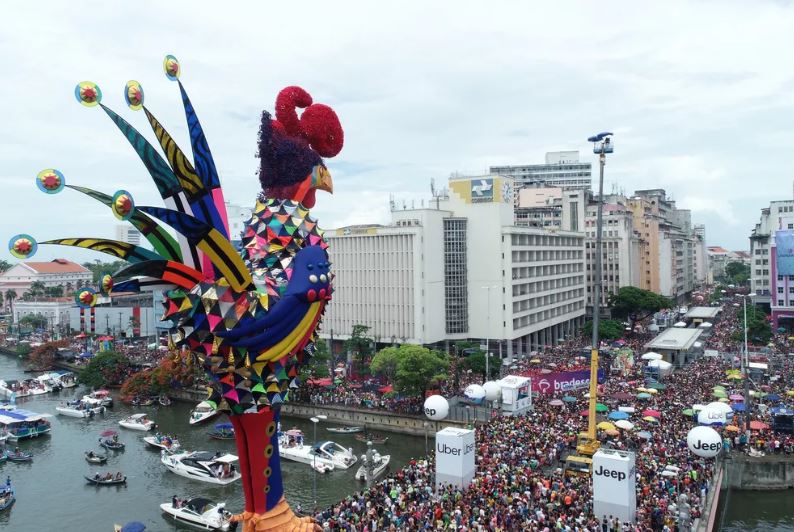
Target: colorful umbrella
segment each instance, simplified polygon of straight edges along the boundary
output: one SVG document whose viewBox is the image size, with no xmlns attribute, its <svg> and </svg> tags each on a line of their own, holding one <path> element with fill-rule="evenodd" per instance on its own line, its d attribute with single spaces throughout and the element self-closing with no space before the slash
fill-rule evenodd
<svg viewBox="0 0 794 532">
<path fill-rule="evenodd" d="M 744 401 L 744 397 L 740 394 L 731 394 L 728 398 L 732 401 Z"/>
<path fill-rule="evenodd" d="M 647 393 L 639 393 L 638 395 L 637 393 L 637 398 L 640 399 L 646 400 L 651 398 L 651 394 Z"/>
<path fill-rule="evenodd" d="M 625 420 L 629 418 L 629 414 L 625 412 L 617 411 L 613 411 L 608 414 L 608 419 L 617 421 L 618 420 Z"/>
<path fill-rule="evenodd" d="M 595 408 L 596 412 L 601 413 L 606 412 L 609 410 L 607 406 L 601 403 L 596 403 Z"/>
<path fill-rule="evenodd" d="M 648 385 L 647 388 L 653 389 L 661 391 L 666 390 L 666 385 L 665 385 L 661 383 L 655 382 Z"/>
<path fill-rule="evenodd" d="M 735 411 L 740 412 L 744 412 L 745 410 L 745 403 L 736 403 L 732 405 L 732 410 Z"/>
<path fill-rule="evenodd" d="M 566 395 L 561 399 L 565 402 L 572 403 L 577 401 L 577 399 L 575 397 Z"/>
<path fill-rule="evenodd" d="M 648 393 L 654 395 L 658 394 L 658 390 L 657 389 L 649 388 L 645 391 Z"/>
<path fill-rule="evenodd" d="M 765 430 L 769 428 L 770 427 L 766 424 L 762 422 L 758 421 L 751 421 L 750 424 L 750 429 L 753 430 Z"/>
<path fill-rule="evenodd" d="M 726 403 L 730 402 L 728 398 L 726 397 L 722 397 L 718 399 L 718 402 Z"/>
<path fill-rule="evenodd" d="M 111 437 L 118 434 L 118 432 L 114 430 L 110 429 L 106 429 L 100 433 L 100 436 L 105 437 Z"/>
<path fill-rule="evenodd" d="M 733 425 L 729 425 L 725 427 L 726 432 L 727 431 L 734 432 L 740 432 L 740 430 L 738 426 Z"/>
<path fill-rule="evenodd" d="M 641 431 L 637 433 L 637 436 L 640 438 L 648 440 L 652 438 L 652 434 L 650 432 L 646 431 Z"/>
<path fill-rule="evenodd" d="M 635 397 L 631 394 L 624 392 L 618 392 L 610 395 L 610 397 L 619 401 L 626 401 L 634 398 Z"/>
<path fill-rule="evenodd" d="M 788 390 L 787 392 L 786 390 L 786 395 L 790 397 L 794 397 L 794 390 Z"/>
<path fill-rule="evenodd" d="M 563 400 L 555 399 L 549 402 L 550 407 L 551 406 L 563 406 L 564 404 Z"/>
<path fill-rule="evenodd" d="M 611 423 L 606 421 L 603 421 L 597 424 L 597 428 L 601 430 L 614 430 L 616 426 Z"/>
<path fill-rule="evenodd" d="M 579 416 L 585 417 L 589 416 L 589 412 L 588 410 L 584 410 L 579 413 L 581 415 Z"/>
<path fill-rule="evenodd" d="M 623 419 L 624 420 L 619 420 L 615 422 L 615 426 L 622 429 L 629 430 L 633 429 L 634 428 L 634 424 L 627 420 Z"/>
<path fill-rule="evenodd" d="M 530 363 L 532 363 L 536 364 L 541 363 L 541 360 L 537 358 L 534 358 L 530 360 Z"/>
<path fill-rule="evenodd" d="M 766 396 L 767 401 L 776 402 L 780 401 L 781 397 L 780 395 L 773 393 L 771 393 Z"/>
<path fill-rule="evenodd" d="M 605 431 L 606 434 L 610 436 L 619 436 L 620 432 L 618 430 L 614 429 L 609 429 Z"/>
<path fill-rule="evenodd" d="M 642 412 L 642 416 L 644 417 L 648 416 L 649 417 L 660 418 L 662 414 L 658 411 L 653 409 L 647 409 Z"/>
<path fill-rule="evenodd" d="M 723 398 L 727 397 L 727 395 L 725 391 L 719 390 L 715 390 L 714 392 L 713 390 L 712 396 L 718 398 Z"/>
<path fill-rule="evenodd" d="M 743 376 L 740 374 L 732 374 L 727 377 L 727 378 L 731 380 L 739 380 L 743 379 Z"/>
<path fill-rule="evenodd" d="M 683 415 L 688 416 L 693 416 L 694 414 L 694 410 L 690 408 L 688 409 L 684 409 L 682 412 Z"/>
<path fill-rule="evenodd" d="M 644 421 L 654 423 L 658 423 L 659 421 L 657 418 L 649 416 L 646 416 L 642 418 Z"/>
</svg>

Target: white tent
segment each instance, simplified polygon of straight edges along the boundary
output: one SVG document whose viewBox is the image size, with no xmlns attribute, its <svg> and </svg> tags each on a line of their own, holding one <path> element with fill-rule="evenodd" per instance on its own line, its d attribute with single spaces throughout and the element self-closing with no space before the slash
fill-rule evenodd
<svg viewBox="0 0 794 532">
<path fill-rule="evenodd" d="M 685 322 L 681 321 L 674 324 L 674 327 L 684 328 L 688 325 Z"/>
<path fill-rule="evenodd" d="M 672 364 L 663 360 L 653 360 L 648 363 L 648 367 L 657 368 L 661 370 L 666 370 L 671 368 Z"/>
<path fill-rule="evenodd" d="M 643 354 L 641 357 L 642 360 L 650 360 L 648 361 L 656 360 L 660 360 L 664 357 L 660 354 L 655 352 L 650 352 Z"/>
<path fill-rule="evenodd" d="M 712 327 L 712 323 L 708 322 L 704 322 L 699 325 L 700 328 L 710 328 Z"/>
</svg>

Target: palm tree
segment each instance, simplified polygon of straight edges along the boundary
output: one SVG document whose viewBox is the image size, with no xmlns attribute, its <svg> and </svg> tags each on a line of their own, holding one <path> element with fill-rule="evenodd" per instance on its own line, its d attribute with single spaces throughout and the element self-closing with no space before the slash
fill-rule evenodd
<svg viewBox="0 0 794 532">
<path fill-rule="evenodd" d="M 16 291 L 12 289 L 9 290 L 5 292 L 5 298 L 8 303 L 9 304 L 12 316 L 12 326 L 13 324 L 14 318 L 13 301 L 18 298 Z"/>
</svg>

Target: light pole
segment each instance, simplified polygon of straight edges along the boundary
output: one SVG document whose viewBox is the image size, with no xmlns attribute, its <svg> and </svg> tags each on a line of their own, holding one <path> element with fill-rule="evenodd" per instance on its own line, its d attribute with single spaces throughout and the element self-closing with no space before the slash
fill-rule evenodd
<svg viewBox="0 0 794 532">
<path fill-rule="evenodd" d="M 747 311 L 747 299 L 753 296 L 749 293 L 743 296 L 744 340 L 744 353 L 741 361 L 742 369 L 742 373 L 744 377 L 744 399 L 745 411 L 744 415 L 746 422 L 745 430 L 749 441 L 750 433 L 751 405 L 750 390 L 749 361 L 748 334 Z"/>
<path fill-rule="evenodd" d="M 429 423 L 426 421 L 423 422 L 425 441 L 425 453 L 426 457 L 429 453 L 428 446 L 428 429 Z"/>
<path fill-rule="evenodd" d="M 595 263 L 595 276 L 593 286 L 593 324 L 590 369 L 590 394 L 588 414 L 588 441 L 582 450 L 589 455 L 593 455 L 598 445 L 596 438 L 596 405 L 598 366 L 599 345 L 600 341 L 599 334 L 602 275 L 602 229 L 603 199 L 603 182 L 606 153 L 613 153 L 613 146 L 611 142 L 612 132 L 603 132 L 588 138 L 588 142 L 593 142 L 593 152 L 599 155 L 599 179 L 596 230 Z"/>
<path fill-rule="evenodd" d="M 317 495 L 316 472 L 316 453 L 313 453 L 313 487 L 314 513 L 317 509 Z M 313 424 L 313 443 L 316 444 L 317 442 L 317 425 L 321 419 L 327 419 L 328 416 L 320 414 L 315 416 L 310 419 Z"/>
<path fill-rule="evenodd" d="M 490 293 L 492 286 L 490 285 L 488 286 L 482 286 L 481 288 L 487 290 L 487 304 L 486 308 L 487 316 L 486 347 L 485 360 L 485 371 L 486 375 L 485 378 L 486 382 L 490 380 L 490 368 L 489 364 L 490 352 L 490 348 L 489 344 L 490 338 L 490 319 L 491 315 L 490 300 Z"/>
</svg>

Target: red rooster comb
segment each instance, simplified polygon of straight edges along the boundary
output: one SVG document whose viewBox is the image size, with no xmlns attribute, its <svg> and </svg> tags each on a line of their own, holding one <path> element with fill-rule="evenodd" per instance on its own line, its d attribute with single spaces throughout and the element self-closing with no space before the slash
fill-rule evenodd
<svg viewBox="0 0 794 532">
<path fill-rule="evenodd" d="M 341 151 L 344 143 L 344 133 L 336 113 L 328 106 L 321 104 L 314 104 L 311 95 L 299 86 L 290 86 L 281 90 L 276 99 L 276 107 L 275 111 L 277 122 L 274 126 L 278 129 L 278 122 L 288 135 L 305 139 L 318 154 L 323 157 L 333 157 Z M 305 109 L 299 118 L 296 111 L 297 108 Z"/>
</svg>

